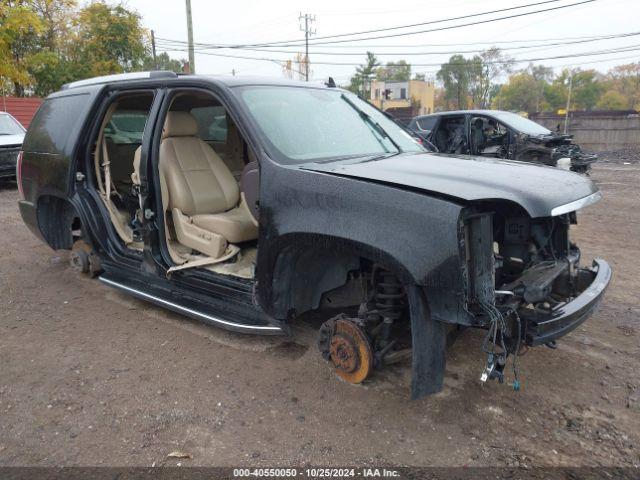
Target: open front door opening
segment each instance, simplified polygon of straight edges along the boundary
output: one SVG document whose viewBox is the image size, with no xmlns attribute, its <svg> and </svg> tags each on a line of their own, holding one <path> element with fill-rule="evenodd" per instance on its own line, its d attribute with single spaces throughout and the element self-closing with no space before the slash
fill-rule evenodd
<svg viewBox="0 0 640 480">
<path fill-rule="evenodd" d="M 161 121 L 163 126 L 156 165 L 157 165 L 167 250 L 174 264 L 168 272 L 190 268 L 205 268 L 217 273 L 245 278 L 253 278 L 257 253 L 258 225 L 256 210 L 248 206 L 246 193 L 255 203 L 259 179 L 256 159 L 226 109 L 212 94 L 199 90 L 182 90 L 173 94 L 167 114 Z"/>
</svg>

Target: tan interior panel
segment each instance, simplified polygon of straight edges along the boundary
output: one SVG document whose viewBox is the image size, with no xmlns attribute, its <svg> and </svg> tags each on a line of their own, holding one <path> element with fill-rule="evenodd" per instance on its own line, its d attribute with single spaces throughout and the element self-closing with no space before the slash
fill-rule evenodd
<svg viewBox="0 0 640 480">
<path fill-rule="evenodd" d="M 180 243 L 215 258 L 224 255 L 228 242 L 235 243 L 257 239 L 258 229 L 246 207 L 240 204 L 240 193 L 238 184 L 227 166 L 208 144 L 197 137 L 197 121 L 190 113 L 183 111 L 169 111 L 165 123 L 160 150 L 160 171 L 166 182 L 168 193 L 167 207 L 171 212 L 177 238 Z"/>
</svg>

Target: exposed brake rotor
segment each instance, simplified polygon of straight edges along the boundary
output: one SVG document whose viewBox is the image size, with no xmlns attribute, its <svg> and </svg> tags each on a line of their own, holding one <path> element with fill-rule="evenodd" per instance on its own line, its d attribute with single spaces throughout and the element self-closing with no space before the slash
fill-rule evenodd
<svg viewBox="0 0 640 480">
<path fill-rule="evenodd" d="M 353 321 L 344 317 L 339 317 L 327 321 L 321 327 L 318 345 L 325 359 L 333 365 L 338 376 L 347 382 L 356 384 L 361 383 L 369 376 L 373 368 L 374 359 L 370 343 L 362 328 Z"/>
</svg>

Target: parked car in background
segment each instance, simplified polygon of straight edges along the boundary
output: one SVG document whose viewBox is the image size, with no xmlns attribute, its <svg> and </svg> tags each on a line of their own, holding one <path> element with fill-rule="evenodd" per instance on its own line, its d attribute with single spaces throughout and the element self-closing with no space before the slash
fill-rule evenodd
<svg viewBox="0 0 640 480">
<path fill-rule="evenodd" d="M 0 178 L 13 178 L 16 174 L 16 161 L 22 145 L 26 130 L 13 116 L 6 112 L 0 112 Z"/>
<path fill-rule="evenodd" d="M 597 159 L 597 155 L 584 153 L 572 140 L 572 136 L 552 131 L 520 115 L 511 112 L 492 110 L 467 110 L 446 112 L 414 117 L 408 126 L 422 138 L 432 142 L 441 153 L 464 154 L 510 159 L 553 166 L 586 174 Z"/>
</svg>

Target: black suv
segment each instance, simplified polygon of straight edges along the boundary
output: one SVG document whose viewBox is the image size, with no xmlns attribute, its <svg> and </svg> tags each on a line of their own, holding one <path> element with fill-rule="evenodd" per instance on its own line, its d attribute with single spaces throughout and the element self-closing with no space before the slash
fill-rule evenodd
<svg viewBox="0 0 640 480">
<path fill-rule="evenodd" d="M 580 250 L 569 238 L 569 226 L 576 223 L 576 211 L 598 200 L 601 194 L 589 179 L 570 172 L 518 162 L 464 157 L 443 159 L 428 151 L 383 113 L 348 92 L 334 87 L 260 78 L 180 76 L 167 72 L 149 72 L 85 80 L 71 84 L 46 99 L 28 129 L 18 167 L 21 216 L 33 232 L 55 249 L 72 249 L 72 265 L 110 286 L 205 322 L 239 332 L 285 335 L 305 311 L 320 310 L 318 345 L 322 355 L 343 379 L 359 384 L 376 368 L 411 358 L 413 371 L 412 392 L 414 397 L 439 391 L 443 383 L 447 334 L 464 326 L 486 329 L 484 378 L 503 378 L 507 356 L 528 347 L 552 342 L 576 327 L 594 312 L 611 278 L 610 266 L 602 259 L 580 268 Z"/>
</svg>

